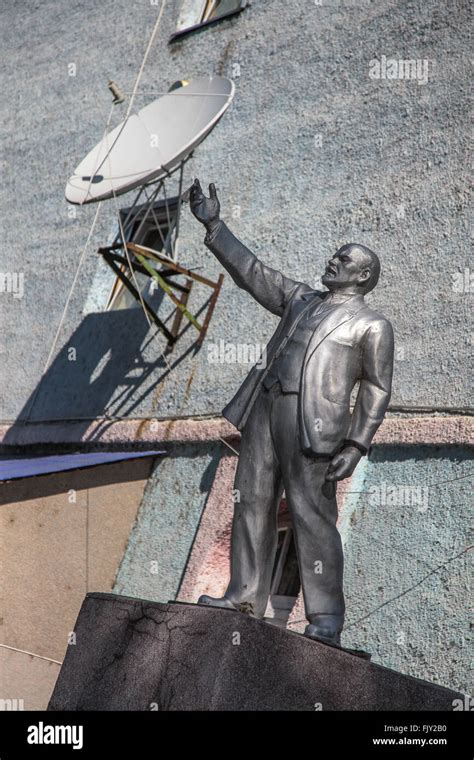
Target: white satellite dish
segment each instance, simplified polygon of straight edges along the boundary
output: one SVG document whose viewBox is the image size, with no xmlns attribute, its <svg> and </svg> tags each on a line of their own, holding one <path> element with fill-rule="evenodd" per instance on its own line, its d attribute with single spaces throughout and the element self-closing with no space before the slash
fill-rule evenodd
<svg viewBox="0 0 474 760">
<path fill-rule="evenodd" d="M 103 138 L 77 167 L 66 186 L 66 198 L 69 203 L 80 205 L 107 199 L 166 176 L 202 141 L 220 119 L 231 103 L 235 89 L 233 82 L 227 78 L 216 76 L 197 78 L 186 85 L 164 95 L 128 118 Z"/>
</svg>

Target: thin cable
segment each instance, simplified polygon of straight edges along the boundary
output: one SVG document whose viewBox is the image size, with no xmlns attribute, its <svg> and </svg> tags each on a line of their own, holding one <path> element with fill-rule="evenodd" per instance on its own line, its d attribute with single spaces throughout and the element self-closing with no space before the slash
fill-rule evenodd
<svg viewBox="0 0 474 760">
<path fill-rule="evenodd" d="M 125 128 L 127 124 L 141 77 L 152 45 L 160 24 L 162 15 L 166 4 L 166 0 L 163 0 L 161 8 L 156 21 L 138 73 L 135 82 L 134 86 L 123 123 L 119 132 L 115 139 L 116 143 Z M 108 156 L 106 155 L 95 169 L 94 174 L 98 171 Z M 92 180 L 92 176 L 89 185 L 89 189 Z M 113 110 L 114 105 L 112 107 Z"/>
<path fill-rule="evenodd" d="M 223 443 L 232 451 L 238 456 L 239 456 L 239 452 L 230 445 L 226 440 L 219 436 L 218 439 L 219 440 Z"/>
<path fill-rule="evenodd" d="M 113 191 L 113 195 L 116 207 L 116 210 L 119 222 L 120 231 L 123 243 L 124 250 L 127 258 L 129 268 L 131 272 L 135 287 L 139 296 L 140 302 L 147 321 L 150 328 L 152 327 L 152 322 L 149 316 L 143 299 L 138 281 L 137 282 L 135 271 L 132 265 L 129 253 L 122 222 L 120 212 L 117 205 L 116 196 L 114 189 Z"/>
<path fill-rule="evenodd" d="M 98 219 L 101 206 L 101 202 L 99 202 L 97 206 L 91 227 L 84 246 L 80 256 L 79 261 L 67 299 L 63 311 L 60 322 L 57 329 L 53 343 L 46 362 L 44 372 L 46 372 L 55 350 L 57 341 L 63 325 L 69 306 L 75 286 L 77 282 L 80 270 Z"/>
<path fill-rule="evenodd" d="M 429 483 L 425 485 L 415 487 L 432 488 L 438 487 L 442 485 L 454 482 L 467 478 L 473 477 L 474 472 L 446 480 L 438 481 L 435 483 Z M 374 493 L 370 490 L 365 490 L 355 491 L 349 490 L 351 491 L 345 491 L 345 495 L 350 494 L 371 494 Z M 414 487 L 410 485 L 405 485 L 393 483 L 389 486 L 393 488 L 397 488 Z M 375 484 L 374 487 L 379 488 Z"/>
<path fill-rule="evenodd" d="M 29 420 L 30 416 L 44 377 L 48 369 L 56 348 L 57 342 L 59 338 L 69 306 L 72 296 L 86 252 L 96 224 L 102 203 L 99 203 L 85 244 L 79 259 L 79 262 L 73 280 L 60 320 L 57 330 L 55 334 L 49 354 L 40 377 L 37 384 L 25 418 L 23 422 L 25 425 Z"/>
<path fill-rule="evenodd" d="M 109 113 L 106 124 L 100 144 L 102 147 L 102 143 L 107 139 L 109 126 L 110 126 L 111 119 L 114 108 L 114 104 L 112 104 Z M 89 196 L 93 178 L 96 174 L 98 169 L 95 169 L 90 176 L 86 193 L 85 198 Z M 98 151 L 98 156 L 100 156 L 100 147 Z M 99 110 L 100 112 L 100 106 L 101 105 L 97 104 Z M 95 101 L 97 102 L 97 97 Z"/>
<path fill-rule="evenodd" d="M 99 201 L 88 236 L 80 257 L 79 262 L 66 302 L 47 360 L 32 398 L 24 423 L 28 422 L 33 407 L 43 378 L 48 368 L 56 347 L 59 336 L 62 329 L 72 296 L 87 249 L 95 228 L 102 203 Z M 164 9 L 167 1 L 163 0 L 160 10 L 141 64 L 135 83 L 127 110 L 125 121 L 128 119 L 143 71 L 147 59 L 160 24 Z M 105 138 L 109 126 L 114 106 L 112 106 L 110 112 L 104 132 Z"/>
<path fill-rule="evenodd" d="M 126 119 L 128 119 L 138 87 L 149 53 L 160 24 L 164 9 L 166 4 L 166 0 L 163 0 L 158 16 L 157 20 L 154 27 L 139 70 L 132 93 L 126 114 Z"/>
<path fill-rule="evenodd" d="M 384 607 L 396 601 L 410 592 L 419 586 L 426 580 L 434 574 L 445 568 L 449 564 L 473 549 L 473 546 L 468 546 L 459 553 L 445 561 L 445 562 L 433 569 L 414 584 L 397 595 L 387 600 L 358 619 L 348 624 L 345 628 L 345 631 L 359 624 L 371 616 Z"/>
<path fill-rule="evenodd" d="M 166 5 L 166 0 L 163 0 L 156 22 L 151 35 L 137 76 L 135 81 L 125 118 L 126 122 L 129 117 L 147 59 L 154 41 L 157 32 L 160 25 L 162 16 Z M 139 294 L 142 307 L 151 329 L 152 323 L 146 310 L 140 290 L 137 286 L 135 274 L 131 263 L 123 230 L 120 214 L 119 215 L 119 221 L 123 243 L 130 269 L 135 282 L 135 286 Z M 164 351 L 159 358 L 163 358 L 170 372 L 172 367 L 169 364 Z M 114 192 L 114 198 L 117 207 L 115 191 Z M 155 338 L 159 330 L 156 330 L 154 336 Z"/>
<path fill-rule="evenodd" d="M 57 330 L 53 339 L 52 345 L 42 372 L 34 392 L 25 418 L 23 422 L 25 424 L 28 422 L 43 379 L 48 369 L 56 347 L 72 297 L 87 250 L 97 222 L 101 206 L 101 202 L 99 202 L 85 243 L 79 258 L 79 262 L 68 295 L 60 320 Z M 109 113 L 102 140 L 106 137 L 113 111 L 113 105 Z"/>
<path fill-rule="evenodd" d="M 112 191 L 115 209 L 118 219 L 119 227 L 125 253 L 134 284 L 139 297 L 142 309 L 150 329 L 152 329 L 153 325 L 147 310 L 145 304 L 136 275 L 135 271 L 132 264 L 128 249 L 127 242 L 123 225 L 120 211 L 114 186 L 112 185 Z M 108 141 L 106 136 L 106 159 L 109 163 L 109 171 L 112 175 L 111 168 L 110 151 L 108 147 Z M 150 39 L 150 43 L 158 27 L 155 23 L 155 28 Z M 155 338 L 159 330 L 156 330 L 153 334 L 153 338 Z M 149 51 L 149 47 L 148 47 L 145 55 L 147 55 Z M 141 72 L 143 69 L 143 61 L 142 63 Z M 138 76 L 136 81 L 139 81 Z M 167 369 L 170 369 L 169 364 Z M 163 352 L 162 356 L 165 358 Z"/>
<path fill-rule="evenodd" d="M 103 417 L 79 416 L 74 417 L 46 418 L 34 420 L 35 423 L 41 423 L 46 424 L 65 421 L 84 421 L 88 420 L 92 422 L 104 418 L 122 420 L 132 419 L 147 420 L 158 419 L 154 416 L 146 415 L 130 417 L 126 416 L 114 415 L 106 415 L 105 413 Z M 372 445 L 376 447 L 399 446 L 418 446 L 423 445 L 430 446 L 434 445 L 428 441 L 423 443 L 419 442 L 413 443 L 405 441 L 405 442 L 396 441 L 394 445 L 392 440 L 390 443 L 380 442 Z M 215 412 L 194 414 L 186 415 L 185 419 L 220 419 L 222 415 L 219 415 Z M 446 446 L 472 446 L 469 442 L 462 440 L 454 443 L 450 441 L 436 442 L 437 446 L 441 445 Z M 0 424 L 10 425 L 22 420 L 16 419 L 11 419 L 1 418 Z M 178 419 L 178 417 L 172 415 L 168 417 L 158 418 L 161 421 L 168 421 L 171 419 Z"/>
<path fill-rule="evenodd" d="M 359 624 L 374 614 L 381 609 L 398 600 L 418 587 L 426 580 L 430 577 L 446 567 L 451 563 L 473 549 L 473 546 L 468 546 L 460 552 L 452 557 L 448 558 L 444 563 L 432 569 L 414 584 L 398 594 L 379 605 L 358 619 L 346 625 L 344 629 L 345 631 Z M 294 625 L 307 621 L 304 619 L 291 620 L 289 624 Z"/>
<path fill-rule="evenodd" d="M 147 321 L 150 329 L 153 329 L 153 324 L 146 308 L 145 304 L 130 257 L 126 240 L 119 208 L 118 207 L 117 197 L 114 188 L 113 190 L 113 195 L 115 207 L 119 222 L 120 232 L 129 268 L 140 300 L 141 306 Z M 160 356 L 164 361 L 169 371 L 172 369 L 163 350 Z M 152 337 L 155 339 L 161 331 L 157 328 L 153 333 Z"/>
<path fill-rule="evenodd" d="M 49 662 L 55 663 L 62 666 L 62 662 L 34 653 L 24 650 L 3 644 L 0 644 L 0 647 L 3 648 L 21 653 L 23 653 L 36 658 L 45 660 Z"/>
</svg>

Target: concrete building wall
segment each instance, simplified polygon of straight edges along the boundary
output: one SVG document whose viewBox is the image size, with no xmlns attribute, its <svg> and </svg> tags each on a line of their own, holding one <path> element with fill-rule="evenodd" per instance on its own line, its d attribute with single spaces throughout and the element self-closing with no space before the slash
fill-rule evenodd
<svg viewBox="0 0 474 760">
<path fill-rule="evenodd" d="M 371 301 L 394 322 L 397 346 L 393 404 L 461 407 L 468 405 L 466 324 L 470 285 L 466 235 L 467 48 L 468 2 L 456 0 L 446 5 L 435 0 L 395 0 L 313 3 L 278 0 L 255 2 L 241 14 L 170 45 L 165 43 L 177 25 L 181 1 L 167 2 L 159 31 L 143 72 L 135 105 L 141 107 L 178 78 L 218 73 L 235 78 L 236 98 L 229 112 L 187 165 L 187 180 L 195 175 L 218 184 L 224 218 L 241 238 L 269 264 L 314 284 L 328 256 L 344 241 L 357 239 L 381 254 L 384 275 Z M 96 209 L 80 208 L 72 218 L 64 198 L 65 181 L 78 161 L 101 137 L 111 105 L 106 80 L 112 76 L 126 93 L 131 91 L 159 8 L 146 2 L 80 0 L 72 6 L 52 0 L 24 9 L 10 1 L 1 8 L 5 171 L 0 198 L 4 247 L 3 270 L 25 273 L 24 298 L 1 293 L 0 318 L 4 326 L 2 381 L 17 389 L 2 400 L 4 420 L 31 413 L 36 420 L 59 416 L 94 417 L 103 409 L 125 416 L 219 413 L 249 367 L 223 363 L 218 369 L 208 361 L 206 344 L 197 357 L 185 356 L 188 338 L 178 345 L 174 358 L 183 360 L 170 373 L 160 371 L 160 341 L 150 341 L 142 315 L 103 315 L 104 296 L 93 299 L 100 263 L 93 249 L 108 241 L 117 211 L 114 202 L 104 203 L 57 343 L 58 361 L 43 380 L 32 410 L 24 409 L 39 382 Z M 277 321 L 233 286 L 227 276 L 207 340 L 262 344 L 269 338 Z M 213 276 L 222 270 L 202 245 L 203 231 L 185 210 L 179 257 Z M 382 56 L 421 61 L 418 79 L 370 79 L 371 61 Z M 112 124 L 124 117 L 126 104 L 113 111 Z M 84 318 L 85 305 L 96 302 L 96 311 Z M 71 345 L 78 353 L 72 365 L 66 352 Z M 93 373 L 102 359 L 104 365 L 99 379 Z"/>
<path fill-rule="evenodd" d="M 119 569 L 113 591 L 117 593 L 157 601 L 167 601 L 176 597 L 210 489 L 213 483 L 223 444 L 216 442 L 204 445 L 185 445 L 174 447 L 173 453 L 161 461 L 156 467 L 146 486 L 138 516 Z"/>
<path fill-rule="evenodd" d="M 464 693 L 472 691 L 469 591 L 472 566 L 469 556 L 472 452 L 465 448 L 426 446 L 382 446 L 375 448 L 369 462 L 364 463 L 353 479 L 351 501 L 345 505 L 345 523 L 342 527 L 345 546 L 345 578 L 347 613 L 344 641 L 350 646 L 364 648 L 372 652 L 376 661 L 400 671 L 446 685 L 456 684 Z"/>
<path fill-rule="evenodd" d="M 149 462 L 131 462 L 40 478 L 4 485 L 2 566 L 4 614 L 1 643 L 24 651 L 2 650 L 2 699 L 24 698 L 26 709 L 38 709 L 47 702 L 55 678 L 50 660 L 61 661 L 83 596 L 87 590 L 107 590 L 156 601 L 178 600 L 196 602 L 200 593 L 222 594 L 228 582 L 231 517 L 233 509 L 231 490 L 237 459 L 231 449 L 217 442 L 182 445 L 174 456 L 157 461 L 149 478 Z M 368 461 L 364 459 L 352 478 L 338 486 L 339 526 L 345 547 L 345 586 L 347 613 L 343 645 L 371 651 L 374 662 L 466 692 L 470 691 L 468 525 L 472 452 L 466 447 L 447 445 L 381 445 L 375 446 Z M 305 622 L 301 594 L 288 622 L 291 629 L 302 632 Z M 71 488 L 77 492 L 76 503 L 69 503 Z M 26 651 L 47 658 L 39 663 Z M 47 495 L 38 497 L 40 487 Z M 100 485 L 106 473 L 107 485 Z"/>
<path fill-rule="evenodd" d="M 129 538 L 152 464 L 150 460 L 139 460 L 3 483 L 1 487 L 2 505 L 0 509 L 1 598 L 0 643 L 0 699 L 23 699 L 25 709 L 45 709 L 61 662 L 67 649 L 79 610 L 85 594 L 91 590 L 109 591 L 113 589 L 116 574 Z"/>
</svg>

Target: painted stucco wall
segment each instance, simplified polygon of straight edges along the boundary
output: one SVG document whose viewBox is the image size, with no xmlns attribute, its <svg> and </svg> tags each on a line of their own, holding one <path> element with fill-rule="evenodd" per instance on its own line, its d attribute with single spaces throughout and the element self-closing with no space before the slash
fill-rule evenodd
<svg viewBox="0 0 474 760">
<path fill-rule="evenodd" d="M 382 447 L 374 447 L 369 463 L 365 462 L 353 479 L 349 496 L 344 509 L 345 579 L 347 614 L 344 641 L 347 646 L 364 648 L 373 653 L 374 661 L 403 672 L 442 684 L 454 686 L 467 693 L 472 692 L 470 609 L 470 582 L 472 567 L 469 553 L 472 459 L 472 450 L 458 447 Z"/>
<path fill-rule="evenodd" d="M 241 14 L 168 46 L 165 42 L 176 27 L 181 1 L 167 2 L 159 32 L 146 65 L 135 104 L 139 108 L 179 78 L 217 72 L 234 78 L 237 92 L 230 111 L 189 162 L 186 176 L 217 182 L 225 218 L 237 234 L 269 264 L 314 284 L 327 258 L 341 242 L 356 239 L 379 251 L 383 264 L 382 282 L 370 301 L 393 321 L 398 344 L 393 403 L 464 407 L 467 403 L 467 313 L 469 293 L 465 205 L 468 76 L 466 67 L 468 2 L 458 0 L 445 4 L 429 0 L 288 3 L 284 0 L 256 1 Z M 78 0 L 72 5 L 52 0 L 24 7 L 9 0 L 0 8 L 2 55 L 3 167 L 0 200 L 3 248 L 2 271 L 25 274 L 23 299 L 1 292 L 2 356 L 1 381 L 16 390 L 2 399 L 1 418 L 15 420 L 35 392 L 97 207 L 77 209 L 73 218 L 64 199 L 65 181 L 78 161 L 101 136 L 111 107 L 107 81 L 111 76 L 126 93 L 131 90 L 160 7 L 144 2 Z M 275 326 L 275 319 L 226 280 L 205 346 L 196 358 L 185 354 L 192 331 L 175 349 L 172 373 L 158 359 L 163 342 L 151 340 L 141 313 L 101 314 L 106 292 L 95 248 L 106 242 L 114 226 L 115 204 L 107 201 L 102 207 L 56 347 L 59 353 L 33 402 L 32 418 L 94 417 L 105 411 L 122 415 L 218 413 L 249 369 L 244 364 L 209 364 L 209 342 L 265 343 Z M 222 269 L 202 245 L 203 232 L 185 209 L 179 258 L 215 277 Z M 427 81 L 370 79 L 370 61 L 383 55 L 426 62 Z M 112 125 L 124 117 L 126 104 L 114 109 Z M 193 304 L 198 307 L 207 295 L 202 289 Z"/>
<path fill-rule="evenodd" d="M 0 610 L 0 700 L 21 699 L 25 710 L 45 709 L 68 646 L 77 643 L 73 635 L 75 623 L 85 594 L 90 591 L 111 591 L 137 514 L 152 466 L 152 459 L 143 459 L 20 479 L 0 483 Z"/>
<path fill-rule="evenodd" d="M 215 443 L 203 446 L 193 445 L 177 447 L 167 460 L 158 462 L 147 484 L 138 515 L 119 569 L 114 587 L 114 592 L 156 601 L 167 601 L 176 597 L 208 494 L 213 482 L 223 444 Z"/>
</svg>

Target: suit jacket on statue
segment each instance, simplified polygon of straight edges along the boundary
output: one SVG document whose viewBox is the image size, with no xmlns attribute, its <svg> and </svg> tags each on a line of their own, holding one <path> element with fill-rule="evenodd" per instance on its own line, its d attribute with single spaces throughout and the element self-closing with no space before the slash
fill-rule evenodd
<svg viewBox="0 0 474 760">
<path fill-rule="evenodd" d="M 394 348 L 393 331 L 389 321 L 367 306 L 362 295 L 356 295 L 333 310 L 320 322 L 308 344 L 301 368 L 298 410 L 301 448 L 305 454 L 332 455 L 347 438 L 367 448 L 382 421 L 390 399 Z M 211 235 L 206 235 L 205 243 L 231 275 L 238 286 L 251 294 L 263 306 L 282 319 L 267 346 L 265 366 L 254 366 L 233 398 L 223 411 L 223 416 L 242 431 L 264 379 L 276 357 L 281 353 L 303 314 L 321 304 L 328 293 L 315 291 L 305 284 L 286 277 L 280 272 L 264 264 L 233 235 L 221 220 Z M 352 415 L 350 409 L 351 392 L 359 380 L 359 389 Z"/>
</svg>

